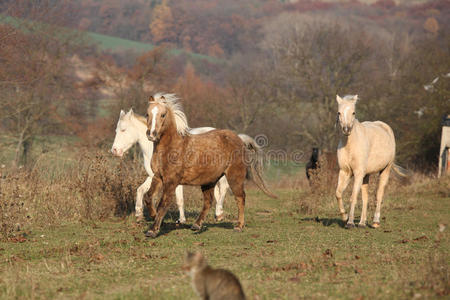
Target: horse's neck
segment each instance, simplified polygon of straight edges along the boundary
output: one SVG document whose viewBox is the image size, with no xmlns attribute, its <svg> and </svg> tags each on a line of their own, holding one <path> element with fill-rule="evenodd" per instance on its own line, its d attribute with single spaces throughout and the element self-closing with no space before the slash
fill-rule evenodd
<svg viewBox="0 0 450 300">
<path fill-rule="evenodd" d="M 170 120 L 170 123 L 167 128 L 162 134 L 159 141 L 155 145 L 155 152 L 163 151 L 165 152 L 169 151 L 174 148 L 178 151 L 180 151 L 179 147 L 183 140 L 183 136 L 180 135 L 177 131 L 174 118 Z"/>
<path fill-rule="evenodd" d="M 146 160 L 150 161 L 152 156 L 153 150 L 153 143 L 149 141 L 146 135 L 147 126 L 139 120 L 137 118 L 133 118 L 133 121 L 136 128 L 138 132 L 138 139 L 137 141 L 140 147 L 144 157 L 144 160 Z"/>
</svg>

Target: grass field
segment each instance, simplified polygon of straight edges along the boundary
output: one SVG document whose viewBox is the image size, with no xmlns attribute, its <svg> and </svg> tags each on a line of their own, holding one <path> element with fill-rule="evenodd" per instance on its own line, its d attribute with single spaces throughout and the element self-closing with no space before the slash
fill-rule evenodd
<svg viewBox="0 0 450 300">
<path fill-rule="evenodd" d="M 83 32 L 85 36 L 84 42 L 98 46 L 101 51 L 120 52 L 128 51 L 136 53 L 141 53 L 149 51 L 155 48 L 154 44 L 130 40 L 118 37 L 92 32 Z M 38 24 L 44 28 L 46 25 L 41 23 L 24 20 L 0 14 L 0 24 L 3 23 L 12 25 L 19 28 L 25 32 L 29 32 L 33 28 L 39 28 Z M 169 54 L 175 56 L 182 55 L 182 54 L 195 61 L 206 60 L 212 63 L 223 63 L 224 61 L 220 59 L 206 55 L 190 52 L 180 49 L 173 48 L 169 50 Z M 70 34 L 81 33 L 76 30 L 68 29 Z"/>
<path fill-rule="evenodd" d="M 215 224 L 211 210 L 206 223 L 206 230 L 198 234 L 186 227 L 174 225 L 177 215 L 174 211 L 165 219 L 160 236 L 155 239 L 146 239 L 143 233 L 148 225 L 136 225 L 132 216 L 121 218 L 109 218 L 103 221 L 62 222 L 58 225 L 30 227 L 19 237 L 0 243 L 0 298 L 119 299 L 196 299 L 188 278 L 180 270 L 185 250 L 200 250 L 206 255 L 211 265 L 231 270 L 239 277 L 249 299 L 330 299 L 369 299 L 444 298 L 449 296 L 449 230 L 444 228 L 450 219 L 450 206 L 449 181 L 427 179 L 406 187 L 398 186 L 390 189 L 382 210 L 382 227 L 378 229 L 363 229 L 345 230 L 342 226 L 333 197 L 329 195 L 314 196 L 317 201 L 314 214 L 306 214 L 299 208 L 302 201 L 312 196 L 307 186 L 299 185 L 295 188 L 271 181 L 280 199 L 274 200 L 251 188 L 248 192 L 246 208 L 246 229 L 241 233 L 232 232 L 232 223 L 236 216 L 236 207 L 231 196 L 227 196 L 225 209 L 228 214 L 224 222 Z M 188 223 L 192 223 L 200 207 L 199 193 L 191 188 L 186 193 Z M 374 204 L 371 200 L 369 217 L 373 214 Z"/>
</svg>

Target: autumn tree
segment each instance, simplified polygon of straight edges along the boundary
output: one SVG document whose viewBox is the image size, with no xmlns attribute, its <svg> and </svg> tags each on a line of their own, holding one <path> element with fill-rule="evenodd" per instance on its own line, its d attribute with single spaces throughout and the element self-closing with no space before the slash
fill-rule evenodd
<svg viewBox="0 0 450 300">
<path fill-rule="evenodd" d="M 336 116 L 336 95 L 357 93 L 365 77 L 365 66 L 370 60 L 372 52 L 364 33 L 354 27 L 342 26 L 332 21 L 319 21 L 315 19 L 300 18 L 299 15 L 290 15 L 279 19 L 269 29 L 264 45 L 268 54 L 270 66 L 275 74 L 273 85 L 281 105 L 285 106 L 287 115 L 294 115 L 297 121 L 295 131 L 303 140 L 311 145 L 316 145 L 323 149 L 335 149 L 337 136 L 334 127 Z"/>
<path fill-rule="evenodd" d="M 12 143 L 16 143 L 14 164 L 26 164 L 34 141 L 37 135 L 44 135 L 50 133 L 56 133 L 64 127 L 65 115 L 71 114 L 67 110 L 67 104 L 72 98 L 74 91 L 69 70 L 68 60 L 78 40 L 77 35 L 65 30 L 53 23 L 44 21 L 48 20 L 57 23 L 58 11 L 53 8 L 51 1 L 42 1 L 38 4 L 26 3 L 19 1 L 11 5 L 11 12 L 18 13 L 13 25 L 0 25 L 0 88 L 1 110 L 0 125 Z"/>
</svg>

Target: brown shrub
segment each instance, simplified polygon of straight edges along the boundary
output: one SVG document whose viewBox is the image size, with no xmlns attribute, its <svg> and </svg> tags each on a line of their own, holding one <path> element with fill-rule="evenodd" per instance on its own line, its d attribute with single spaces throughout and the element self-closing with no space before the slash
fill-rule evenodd
<svg viewBox="0 0 450 300">
<path fill-rule="evenodd" d="M 83 203 L 82 216 L 88 220 L 103 219 L 113 216 L 125 216 L 134 210 L 134 204 L 135 192 L 139 183 L 143 182 L 144 177 L 142 173 L 134 169 L 135 163 L 130 164 L 128 160 L 124 159 L 119 161 L 108 159 L 102 152 L 92 154 L 88 153 L 80 163 L 76 180 L 74 181 L 76 190 L 78 191 Z"/>
<path fill-rule="evenodd" d="M 134 200 L 137 187 L 143 181 L 145 176 L 139 164 L 126 159 L 119 160 L 114 158 L 109 158 L 100 152 L 94 153 L 88 151 L 80 154 L 81 160 L 77 161 L 75 168 L 58 169 L 57 176 L 51 176 L 48 169 L 37 164 L 31 169 L 20 168 L 12 169 L 2 168 L 0 172 L 0 239 L 7 240 L 15 237 L 29 227 L 56 225 L 69 221 L 79 221 L 85 219 L 93 221 L 115 216 L 123 217 L 134 210 Z M 39 161 L 45 161 L 45 158 Z"/>
</svg>

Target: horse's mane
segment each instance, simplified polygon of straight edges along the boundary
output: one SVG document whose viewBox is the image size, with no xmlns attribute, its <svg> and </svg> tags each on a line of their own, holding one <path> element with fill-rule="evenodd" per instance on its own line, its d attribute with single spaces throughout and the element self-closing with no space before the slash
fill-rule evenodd
<svg viewBox="0 0 450 300">
<path fill-rule="evenodd" d="M 345 100 L 353 100 L 355 96 L 357 97 L 357 95 L 345 95 L 342 99 Z"/>
<path fill-rule="evenodd" d="M 161 93 L 156 93 L 153 97 L 155 102 L 165 104 L 169 110 L 173 115 L 175 120 L 177 131 L 180 135 L 188 135 L 190 128 L 188 125 L 186 116 L 183 111 L 181 103 L 178 101 L 180 100 L 175 94 Z"/>
</svg>

